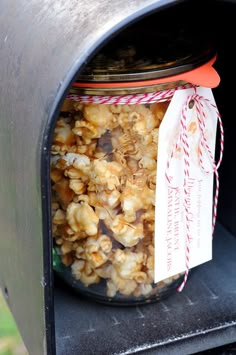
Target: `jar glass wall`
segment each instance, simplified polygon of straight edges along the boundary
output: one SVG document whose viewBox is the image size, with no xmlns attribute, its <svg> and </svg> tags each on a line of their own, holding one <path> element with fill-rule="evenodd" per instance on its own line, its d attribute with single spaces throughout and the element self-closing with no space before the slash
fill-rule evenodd
<svg viewBox="0 0 236 355">
<path fill-rule="evenodd" d="M 51 162 L 53 235 L 55 247 L 55 267 L 63 279 L 79 291 L 100 301 L 127 304 L 148 302 L 159 299 L 175 289 L 181 278 L 179 274 L 155 284 L 154 279 L 154 239 L 155 217 L 155 199 L 157 164 L 158 131 L 165 113 L 169 105 L 169 101 L 146 104 L 104 104 L 84 103 L 66 100 L 63 106 L 54 131 Z"/>
</svg>

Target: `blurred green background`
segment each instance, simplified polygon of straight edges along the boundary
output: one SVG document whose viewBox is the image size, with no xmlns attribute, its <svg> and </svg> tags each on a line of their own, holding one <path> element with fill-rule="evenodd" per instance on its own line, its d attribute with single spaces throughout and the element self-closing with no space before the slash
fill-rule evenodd
<svg viewBox="0 0 236 355">
<path fill-rule="evenodd" d="M 25 348 L 13 317 L 3 297 L 1 290 L 0 291 L 0 355 L 29 355 Z"/>
</svg>

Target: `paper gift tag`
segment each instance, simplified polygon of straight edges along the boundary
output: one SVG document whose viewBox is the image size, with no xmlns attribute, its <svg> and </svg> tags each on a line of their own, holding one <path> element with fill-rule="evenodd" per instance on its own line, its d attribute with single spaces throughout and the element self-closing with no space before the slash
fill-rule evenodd
<svg viewBox="0 0 236 355">
<path fill-rule="evenodd" d="M 214 159 L 217 122 L 217 114 L 212 105 L 216 106 L 211 89 L 199 87 L 196 92 L 192 89 L 177 90 L 174 95 L 167 110 L 159 130 L 156 191 L 155 222 L 155 283 L 186 270 L 187 245 L 187 232 L 189 236 L 189 269 L 212 259 L 212 217 L 213 195 L 213 183 L 214 179 L 213 172 L 207 174 L 206 171 L 212 171 L 211 161 L 209 153 L 206 149 L 201 148 L 200 141 L 203 137 L 201 132 L 197 113 L 197 109 L 204 110 L 205 119 L 201 113 L 204 124 L 204 137 Z M 186 132 L 181 141 L 180 136 L 184 132 L 181 123 L 181 113 L 189 95 L 196 94 L 209 100 L 213 104 L 209 106 L 206 101 L 202 100 L 202 105 L 195 104 L 186 106 L 185 115 Z"/>
</svg>

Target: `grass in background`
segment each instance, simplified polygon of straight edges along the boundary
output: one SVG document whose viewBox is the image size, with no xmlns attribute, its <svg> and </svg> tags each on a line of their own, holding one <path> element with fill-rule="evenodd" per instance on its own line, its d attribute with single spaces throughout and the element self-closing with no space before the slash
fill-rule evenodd
<svg viewBox="0 0 236 355">
<path fill-rule="evenodd" d="M 0 291 L 0 355 L 28 355 L 23 343 L 17 327 L 13 317 L 3 297 L 1 290 Z"/>
</svg>

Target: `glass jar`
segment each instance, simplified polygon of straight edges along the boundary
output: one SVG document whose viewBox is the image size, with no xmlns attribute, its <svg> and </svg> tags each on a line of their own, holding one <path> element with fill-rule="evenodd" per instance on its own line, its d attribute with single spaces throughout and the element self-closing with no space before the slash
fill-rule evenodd
<svg viewBox="0 0 236 355">
<path fill-rule="evenodd" d="M 158 131 L 173 94 L 174 90 L 195 85 L 213 87 L 218 85 L 219 78 L 212 66 L 215 60 L 215 53 L 212 47 L 204 47 L 201 52 L 191 54 L 184 52 L 175 60 L 163 59 L 160 61 L 137 56 L 136 46 L 128 46 L 112 52 L 111 47 L 107 46 L 84 70 L 72 87 L 63 105 L 55 127 L 52 145 L 51 171 L 52 189 L 52 220 L 54 244 L 54 269 L 61 279 L 81 294 L 100 302 L 121 305 L 130 305 L 147 303 L 159 300 L 175 291 L 183 278 L 183 274 L 179 274 L 154 284 L 154 249 L 155 199 L 157 164 Z"/>
</svg>

